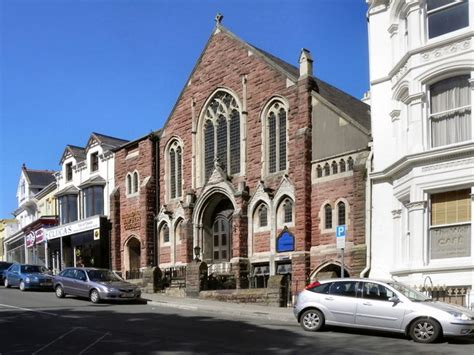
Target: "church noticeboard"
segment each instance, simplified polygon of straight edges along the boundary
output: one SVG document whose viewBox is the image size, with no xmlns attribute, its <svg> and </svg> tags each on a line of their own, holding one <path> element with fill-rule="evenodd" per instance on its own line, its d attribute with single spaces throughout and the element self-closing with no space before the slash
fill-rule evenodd
<svg viewBox="0 0 474 355">
<path fill-rule="evenodd" d="M 436 259 L 460 257 L 469 257 L 471 254 L 471 225 L 458 225 L 458 226 L 434 228 L 430 229 L 431 251 L 431 259 Z"/>
<path fill-rule="evenodd" d="M 285 228 L 278 237 L 276 243 L 276 251 L 279 252 L 283 252 L 294 251 L 295 249 L 295 239 L 293 235 Z"/>
</svg>

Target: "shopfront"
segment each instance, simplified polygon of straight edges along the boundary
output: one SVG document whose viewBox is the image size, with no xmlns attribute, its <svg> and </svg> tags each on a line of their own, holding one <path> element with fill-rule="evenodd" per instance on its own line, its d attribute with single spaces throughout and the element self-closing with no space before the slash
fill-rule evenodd
<svg viewBox="0 0 474 355">
<path fill-rule="evenodd" d="M 6 261 L 10 262 L 25 263 L 25 240 L 24 235 L 21 231 L 21 234 L 15 235 L 4 242 L 6 258 Z"/>
<path fill-rule="evenodd" d="M 49 229 L 46 233 L 48 244 L 48 259 L 51 260 L 50 265 L 55 273 L 66 267 L 79 266 L 109 268 L 110 251 L 109 244 L 109 238 L 110 226 L 106 217 L 95 216 L 90 218 Z"/>
<path fill-rule="evenodd" d="M 26 255 L 26 262 L 30 264 L 40 265 L 45 266 L 47 265 L 46 250 L 46 242 L 44 228 L 39 229 L 34 231 L 29 232 L 25 237 Z"/>
</svg>

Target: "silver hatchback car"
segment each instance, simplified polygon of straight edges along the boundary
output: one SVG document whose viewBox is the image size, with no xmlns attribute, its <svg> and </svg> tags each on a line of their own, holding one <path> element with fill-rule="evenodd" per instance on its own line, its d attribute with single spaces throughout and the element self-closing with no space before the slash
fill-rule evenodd
<svg viewBox="0 0 474 355">
<path fill-rule="evenodd" d="M 436 340 L 440 335 L 455 336 L 465 336 L 474 335 L 474 312 L 465 308 L 435 301 L 401 283 L 393 281 L 382 282 L 377 280 L 344 278 L 311 283 L 298 296 L 294 309 L 294 313 L 302 328 L 308 331 L 316 331 L 321 329 L 325 324 L 330 325 L 398 332 L 408 334 L 415 342 L 430 343 Z"/>
<path fill-rule="evenodd" d="M 141 291 L 139 287 L 125 281 L 109 269 L 87 268 L 66 268 L 58 275 L 54 277 L 53 287 L 58 298 L 63 298 L 67 294 L 89 298 L 91 302 L 98 303 L 102 300 L 135 300 L 139 299 L 141 295 Z"/>
</svg>

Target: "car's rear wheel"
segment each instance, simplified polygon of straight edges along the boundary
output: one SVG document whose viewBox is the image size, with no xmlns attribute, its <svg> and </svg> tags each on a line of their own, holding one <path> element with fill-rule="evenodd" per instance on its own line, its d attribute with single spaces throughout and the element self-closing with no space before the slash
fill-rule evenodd
<svg viewBox="0 0 474 355">
<path fill-rule="evenodd" d="M 22 280 L 21 279 L 19 286 L 20 291 L 24 291 L 26 290 L 26 286 L 24 281 Z"/>
<path fill-rule="evenodd" d="M 96 304 L 100 302 L 100 296 L 98 291 L 94 289 L 90 293 L 90 300 L 91 302 Z"/>
<path fill-rule="evenodd" d="M 5 278 L 4 281 L 4 287 L 6 288 L 10 288 L 10 285 L 7 278 Z"/>
<path fill-rule="evenodd" d="M 308 309 L 310 310 L 306 310 L 301 316 L 300 319 L 300 323 L 303 329 L 307 331 L 317 331 L 321 329 L 323 327 L 324 323 L 324 315 L 319 310 L 313 309 Z"/>
<path fill-rule="evenodd" d="M 58 285 L 55 289 L 55 293 L 58 298 L 64 298 L 65 296 L 64 290 L 63 290 L 62 286 Z"/>
<path fill-rule="evenodd" d="M 409 332 L 410 336 L 415 342 L 422 343 L 431 343 L 435 341 L 439 337 L 441 328 L 439 324 L 434 320 L 427 318 L 422 318 L 413 322 L 411 326 Z"/>
</svg>

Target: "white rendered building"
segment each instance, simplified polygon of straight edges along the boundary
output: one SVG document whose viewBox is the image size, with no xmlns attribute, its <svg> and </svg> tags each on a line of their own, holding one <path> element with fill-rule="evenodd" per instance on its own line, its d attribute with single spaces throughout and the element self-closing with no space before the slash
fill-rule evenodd
<svg viewBox="0 0 474 355">
<path fill-rule="evenodd" d="M 47 230 L 46 235 L 48 242 L 49 257 L 52 267 L 56 272 L 67 266 L 76 266 L 80 264 L 86 266 L 109 267 L 110 251 L 109 242 L 110 224 L 108 218 L 110 211 L 110 196 L 115 187 L 114 180 L 114 156 L 113 149 L 128 141 L 96 133 L 92 133 L 85 148 L 69 145 L 65 149 L 60 162 L 62 170 L 56 174 L 57 182 L 57 189 L 55 196 L 58 202 L 59 226 Z"/>
<path fill-rule="evenodd" d="M 372 189 L 371 252 L 370 277 L 393 278 L 412 285 L 459 286 L 474 289 L 474 250 L 472 222 L 474 218 L 474 126 L 472 120 L 474 61 L 473 39 L 474 31 L 474 0 L 368 0 L 370 78 L 370 98 L 372 117 L 373 151 Z M 466 302 L 473 303 L 474 297 L 471 290 L 471 297 L 466 297 Z"/>
</svg>

